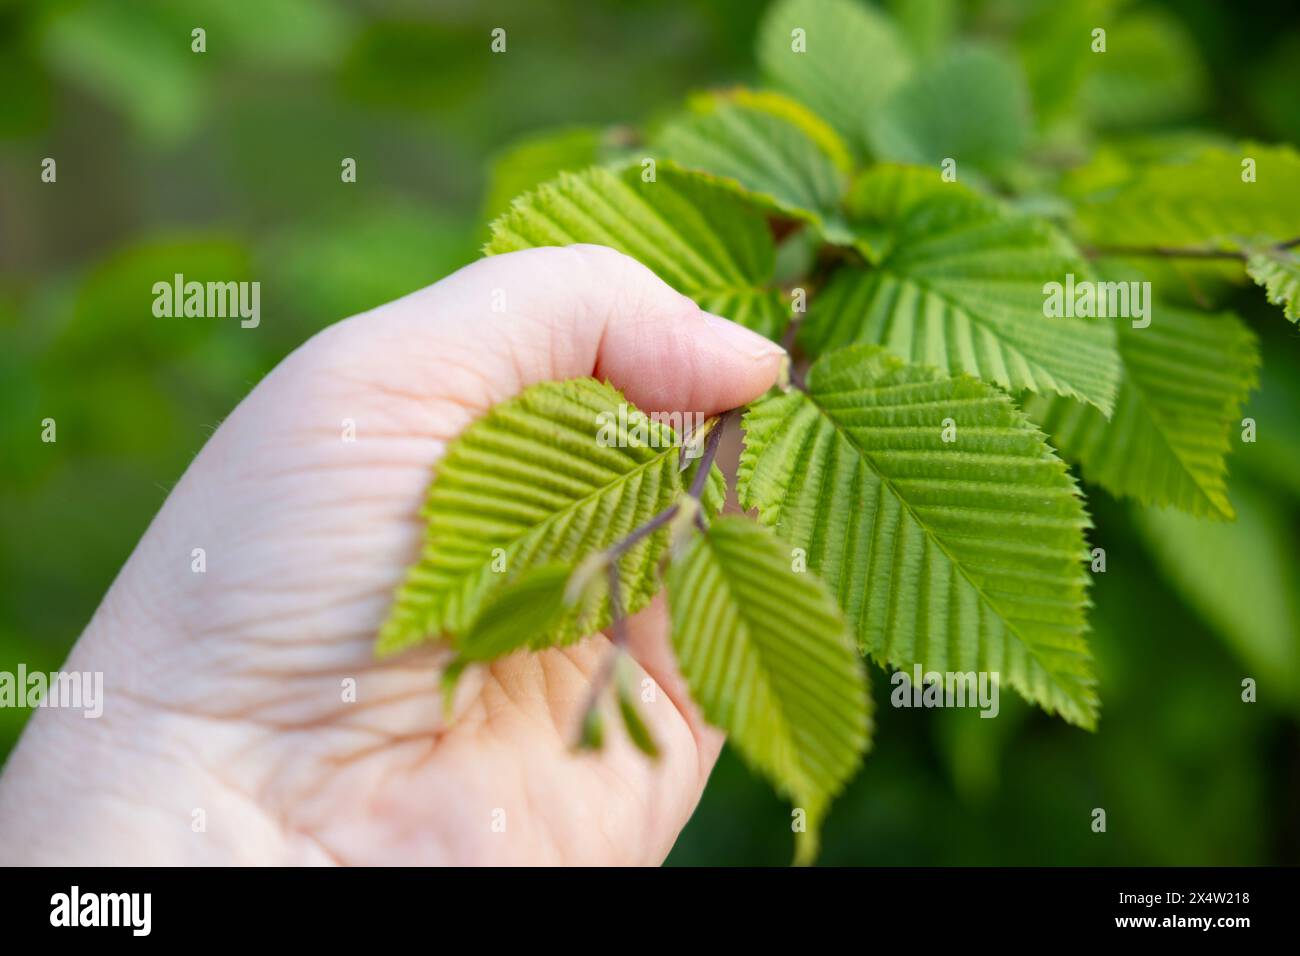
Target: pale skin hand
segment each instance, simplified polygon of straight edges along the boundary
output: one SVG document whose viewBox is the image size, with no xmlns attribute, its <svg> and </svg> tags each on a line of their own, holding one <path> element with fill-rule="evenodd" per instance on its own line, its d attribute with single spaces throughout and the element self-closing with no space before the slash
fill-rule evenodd
<svg viewBox="0 0 1300 956">
<path fill-rule="evenodd" d="M 448 652 L 432 646 L 381 662 L 374 659 L 373 640 L 405 569 L 418 553 L 422 530 L 417 511 L 437 462 L 452 439 L 488 408 L 536 382 L 590 375 L 608 379 L 644 410 L 719 412 L 759 397 L 778 377 L 783 353 L 764 339 L 704 313 L 633 260 L 598 246 L 526 251 L 481 261 L 416 294 L 327 328 L 286 359 L 228 417 L 177 484 L 80 638 L 64 669 L 104 673 L 104 715 L 96 721 L 71 710 L 39 709 L 0 777 L 0 863 L 73 864 L 658 864 L 693 811 L 721 746 L 721 734 L 703 723 L 688 698 L 668 644 L 662 598 L 630 622 L 630 647 L 639 671 L 659 688 L 655 702 L 639 706 L 663 753 L 652 763 L 634 749 L 612 718 L 600 753 L 570 751 L 592 676 L 611 644 L 600 634 L 569 648 L 515 655 L 465 675 L 450 724 L 443 721 L 437 676 Z M 193 572 L 193 549 L 204 548 L 206 573 Z M 343 420 L 355 420 L 356 441 L 343 442 Z M 356 679 L 355 703 L 343 701 L 346 678 Z"/>
</svg>

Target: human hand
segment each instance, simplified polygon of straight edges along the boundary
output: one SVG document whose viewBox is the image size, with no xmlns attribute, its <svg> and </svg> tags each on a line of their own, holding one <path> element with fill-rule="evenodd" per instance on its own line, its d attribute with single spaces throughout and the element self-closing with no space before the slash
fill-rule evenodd
<svg viewBox="0 0 1300 956">
<path fill-rule="evenodd" d="M 489 407 L 540 381 L 592 375 L 609 380 L 645 411 L 720 412 L 755 399 L 776 381 L 784 353 L 754 333 L 705 313 L 633 260 L 601 246 L 527 250 L 482 260 L 426 289 L 323 330 L 281 363 L 225 420 L 172 491 L 73 650 L 64 670 L 104 673 L 105 707 L 97 721 L 70 710 L 37 709 L 0 780 L 0 861 L 43 864 L 658 864 L 694 809 L 721 746 L 721 734 L 704 724 L 689 700 L 669 649 L 663 596 L 629 622 L 629 652 L 663 692 L 641 711 L 662 752 L 652 763 L 617 731 L 596 754 L 570 750 L 591 681 L 611 643 L 600 634 L 567 648 L 517 654 L 465 674 L 445 723 L 438 674 L 450 654 L 432 644 L 390 660 L 376 661 L 373 641 L 402 576 L 421 545 L 420 504 L 436 463 L 452 439 Z M 343 420 L 355 421 L 356 441 L 342 441 Z M 196 548 L 202 548 L 206 571 L 193 571 Z M 347 679 L 355 679 L 355 702 L 344 701 Z"/>
</svg>

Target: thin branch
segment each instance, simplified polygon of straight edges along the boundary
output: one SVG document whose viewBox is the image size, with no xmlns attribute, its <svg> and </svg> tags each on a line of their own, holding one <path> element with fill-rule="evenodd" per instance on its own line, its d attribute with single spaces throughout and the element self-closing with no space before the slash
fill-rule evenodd
<svg viewBox="0 0 1300 956">
<path fill-rule="evenodd" d="M 623 554 L 644 538 L 670 522 L 679 510 L 679 504 L 674 504 L 656 514 L 606 550 L 612 564 Z"/>
<path fill-rule="evenodd" d="M 1084 248 L 1085 255 L 1092 260 L 1101 257 L 1153 257 L 1183 259 L 1246 261 L 1249 257 L 1247 252 L 1238 250 L 1154 246 L 1097 246 Z M 1284 251 L 1300 245 L 1300 236 L 1293 239 L 1268 247 L 1270 251 Z"/>
<path fill-rule="evenodd" d="M 706 439 L 706 445 L 700 461 L 698 469 L 688 493 L 697 500 L 701 498 L 719 448 L 722 435 L 735 409 L 731 409 L 721 414 Z"/>
<path fill-rule="evenodd" d="M 797 390 L 803 392 L 808 391 L 803 373 L 799 370 L 792 356 L 788 372 L 790 385 Z"/>
<path fill-rule="evenodd" d="M 634 529 L 606 550 L 608 594 L 611 619 L 610 627 L 612 648 L 602 661 L 598 671 L 592 678 L 579 725 L 577 744 L 581 744 L 582 734 L 606 687 L 610 684 L 619 656 L 625 652 L 627 641 L 627 626 L 622 600 L 618 564 L 620 558 L 640 541 L 669 523 L 680 511 L 681 503 L 674 503 Z M 719 449 L 722 435 L 735 409 L 721 413 L 705 440 L 705 447 L 698 464 L 698 470 L 687 493 L 697 501 L 701 499 Z"/>
<path fill-rule="evenodd" d="M 645 538 L 670 522 L 680 510 L 680 505 L 674 503 L 628 533 L 625 537 L 609 547 L 606 552 L 612 562 Z M 716 456 L 722 433 L 734 409 L 723 413 L 719 418 L 707 437 L 704 451 L 701 457 L 699 468 L 687 493 L 698 501 L 702 495 L 708 475 Z"/>
<path fill-rule="evenodd" d="M 609 600 L 611 611 L 611 623 L 612 641 L 616 648 L 625 648 L 627 643 L 626 622 L 623 613 L 623 605 L 621 597 L 621 583 L 619 577 L 617 560 L 610 562 L 608 570 L 608 582 Z"/>
<path fill-rule="evenodd" d="M 1300 246 L 1300 237 L 1295 238 L 1279 243 L 1271 247 L 1266 251 L 1283 251 Z"/>
</svg>

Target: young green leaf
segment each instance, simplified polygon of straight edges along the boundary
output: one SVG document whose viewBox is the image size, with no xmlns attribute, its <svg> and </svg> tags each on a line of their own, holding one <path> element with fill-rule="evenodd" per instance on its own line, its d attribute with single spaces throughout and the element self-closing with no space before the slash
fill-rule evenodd
<svg viewBox="0 0 1300 956">
<path fill-rule="evenodd" d="M 841 269 L 812 304 L 798 341 L 814 355 L 854 343 L 879 343 L 904 359 L 955 373 L 965 372 L 1008 389 L 1052 392 L 1088 401 L 1109 414 L 1120 374 L 1113 329 L 1108 321 L 1044 316 L 1044 283 L 1065 281 L 1067 274 L 1087 275 L 1087 267 L 1065 238 L 1043 221 L 1006 212 L 989 201 L 974 201 L 968 196 L 958 203 L 937 195 L 914 203 L 898 222 L 883 260 L 873 270 Z"/>
<path fill-rule="evenodd" d="M 619 659 L 619 672 L 616 679 L 617 706 L 625 729 L 629 738 L 637 749 L 651 759 L 657 759 L 660 753 L 657 743 L 641 716 L 634 698 L 632 683 L 630 662 L 625 656 Z"/>
<path fill-rule="evenodd" d="M 628 406 L 620 391 L 591 379 L 536 384 L 471 425 L 449 448 L 430 487 L 422 514 L 427 522 L 425 545 L 418 561 L 410 569 L 379 637 L 379 653 L 390 653 L 445 634 L 463 636 L 495 596 L 499 586 L 529 568 L 554 562 L 574 566 L 594 552 L 605 549 L 676 500 L 688 485 L 695 470 L 679 471 L 679 442 L 671 427 Z M 626 551 L 620 563 L 621 592 L 629 614 L 643 607 L 659 588 L 656 567 L 668 544 L 663 528 Z M 533 647 L 578 639 L 608 624 L 608 602 L 604 597 L 586 614 L 563 617 L 558 627 L 529 641 Z M 720 471 L 712 470 L 705 498 L 710 515 L 720 508 L 724 492 Z"/>
<path fill-rule="evenodd" d="M 578 750 L 600 751 L 603 747 L 604 739 L 604 721 L 603 716 L 599 708 L 591 707 L 584 716 L 577 745 Z"/>
<path fill-rule="evenodd" d="M 1274 247 L 1251 248 L 1247 264 L 1248 273 L 1254 281 L 1265 289 L 1269 302 L 1282 308 L 1286 318 L 1294 322 L 1300 322 L 1300 256 L 1295 249 L 1280 250 Z"/>
<path fill-rule="evenodd" d="M 740 755 L 793 799 L 806 815 L 807 830 L 798 836 L 797 860 L 810 863 L 816 852 L 819 826 L 831 801 L 859 765 L 871 732 L 869 701 L 863 667 L 848 638 L 840 611 L 815 576 L 793 571 L 789 550 L 766 530 L 741 516 L 720 518 L 669 566 L 668 597 L 672 619 L 672 643 L 691 694 L 709 721 L 725 730 Z"/>
<path fill-rule="evenodd" d="M 855 162 L 848 145 L 829 123 L 793 97 L 771 90 L 755 90 L 743 87 L 736 87 L 721 94 L 715 93 L 704 94 L 699 98 L 706 100 L 719 96 L 732 103 L 745 108 L 758 110 L 785 120 L 797 126 L 828 157 L 839 171 L 848 174 L 854 170 Z"/>
<path fill-rule="evenodd" d="M 1240 419 L 1241 406 L 1255 381 L 1258 359 L 1255 336 L 1232 314 L 1209 316 L 1155 302 L 1149 328 L 1133 328 L 1130 319 L 1117 320 L 1117 341 L 1124 370 L 1114 412 L 1109 422 L 1094 408 L 1060 397 L 1034 396 L 1025 401 L 1025 412 L 1045 430 L 1062 456 L 1080 463 L 1084 479 L 1097 482 L 1115 495 L 1132 497 L 1145 504 L 1170 505 L 1198 516 L 1233 518 L 1225 481 L 1230 426 Z"/>
<path fill-rule="evenodd" d="M 823 356 L 808 372 L 807 389 L 770 397 L 752 407 L 745 419 L 745 445 L 738 477 L 739 501 L 794 547 L 804 549 L 808 561 L 835 594 L 861 647 L 878 661 L 902 668 L 995 672 L 1028 699 L 1084 728 L 1095 726 L 1097 705 L 1085 632 L 1086 588 L 1084 529 L 1090 526 L 1074 481 L 1035 428 L 1003 392 L 969 377 L 948 378 L 936 370 L 907 364 L 875 347 L 857 346 Z"/>
<path fill-rule="evenodd" d="M 955 51 L 902 84 L 870 119 L 868 133 L 874 155 L 879 159 L 927 165 L 937 168 L 945 158 L 954 158 L 961 167 L 994 173 L 1019 157 L 1030 136 L 1032 124 L 1024 78 L 1011 59 L 981 48 L 972 47 Z"/>
<path fill-rule="evenodd" d="M 806 130 L 820 121 L 809 113 L 802 124 L 791 117 L 793 111 L 807 111 L 795 101 L 786 100 L 779 111 L 768 109 L 773 93 L 761 98 L 741 93 L 696 99 L 694 110 L 662 127 L 652 144 L 666 157 L 685 166 L 735 180 L 739 186 L 786 214 L 812 223 L 830 239 L 844 244 L 852 240 L 840 219 L 839 204 L 846 188 L 846 171 L 836 165 L 836 159 Z"/>
<path fill-rule="evenodd" d="M 655 167 L 653 180 L 646 181 L 642 165 L 633 165 L 620 172 L 595 167 L 578 174 L 566 174 L 517 200 L 511 210 L 494 222 L 485 252 L 490 255 L 531 247 L 591 243 L 609 246 L 638 259 L 672 287 L 694 299 L 701 307 L 777 339 L 790 317 L 782 292 L 771 285 L 776 251 L 762 211 L 744 199 L 732 183 L 704 173 L 686 171 L 664 161 Z"/>
<path fill-rule="evenodd" d="M 491 593 L 490 598 L 457 642 L 457 655 L 444 669 L 441 682 L 445 710 L 449 721 L 456 687 L 465 670 L 473 663 L 491 661 L 525 647 L 544 647 L 560 628 L 567 616 L 576 616 L 582 612 L 566 600 L 566 590 L 572 574 L 571 568 L 562 564 L 543 564 L 526 570 Z"/>
<path fill-rule="evenodd" d="M 890 19 L 854 0 L 781 0 L 769 7 L 758 30 L 757 57 L 761 71 L 774 87 L 795 97 L 834 126 L 859 156 L 867 153 L 866 120 L 912 71 L 912 58 Z"/>
<path fill-rule="evenodd" d="M 916 205 L 937 195 L 942 195 L 965 202 L 988 202 L 962 183 L 943 181 L 941 169 L 901 163 L 882 162 L 871 164 L 855 178 L 845 199 L 845 209 L 855 223 L 866 222 L 882 226 L 897 226 Z"/>
<path fill-rule="evenodd" d="M 951 203 L 986 204 L 987 200 L 960 183 L 943 181 L 940 168 L 891 163 L 878 163 L 866 168 L 853 182 L 844 201 L 844 208 L 857 239 L 856 245 L 870 263 L 878 265 L 889 252 L 897 236 L 898 226 L 917 205 L 933 197 L 941 196 Z"/>
<path fill-rule="evenodd" d="M 529 568 L 496 590 L 457 642 L 456 649 L 461 658 L 474 661 L 490 661 L 524 647 L 545 645 L 565 616 L 573 610 L 566 601 L 566 588 L 573 570 L 566 564 L 550 563 Z"/>
</svg>

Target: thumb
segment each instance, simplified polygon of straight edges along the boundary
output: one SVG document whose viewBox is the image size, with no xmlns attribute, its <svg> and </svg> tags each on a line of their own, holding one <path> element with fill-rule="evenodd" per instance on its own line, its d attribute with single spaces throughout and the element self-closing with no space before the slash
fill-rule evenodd
<svg viewBox="0 0 1300 956">
<path fill-rule="evenodd" d="M 593 375 L 623 389 L 630 401 L 647 411 L 689 411 L 713 414 L 755 400 L 776 381 L 786 352 L 775 343 L 729 320 L 705 312 L 634 259 L 602 246 L 576 245 L 525 250 L 480 260 L 426 289 L 328 329 L 301 350 L 315 357 L 314 366 L 330 368 L 346 365 L 350 382 L 370 381 L 391 396 L 395 391 L 414 398 L 451 399 L 472 417 L 537 382 Z"/>
</svg>

